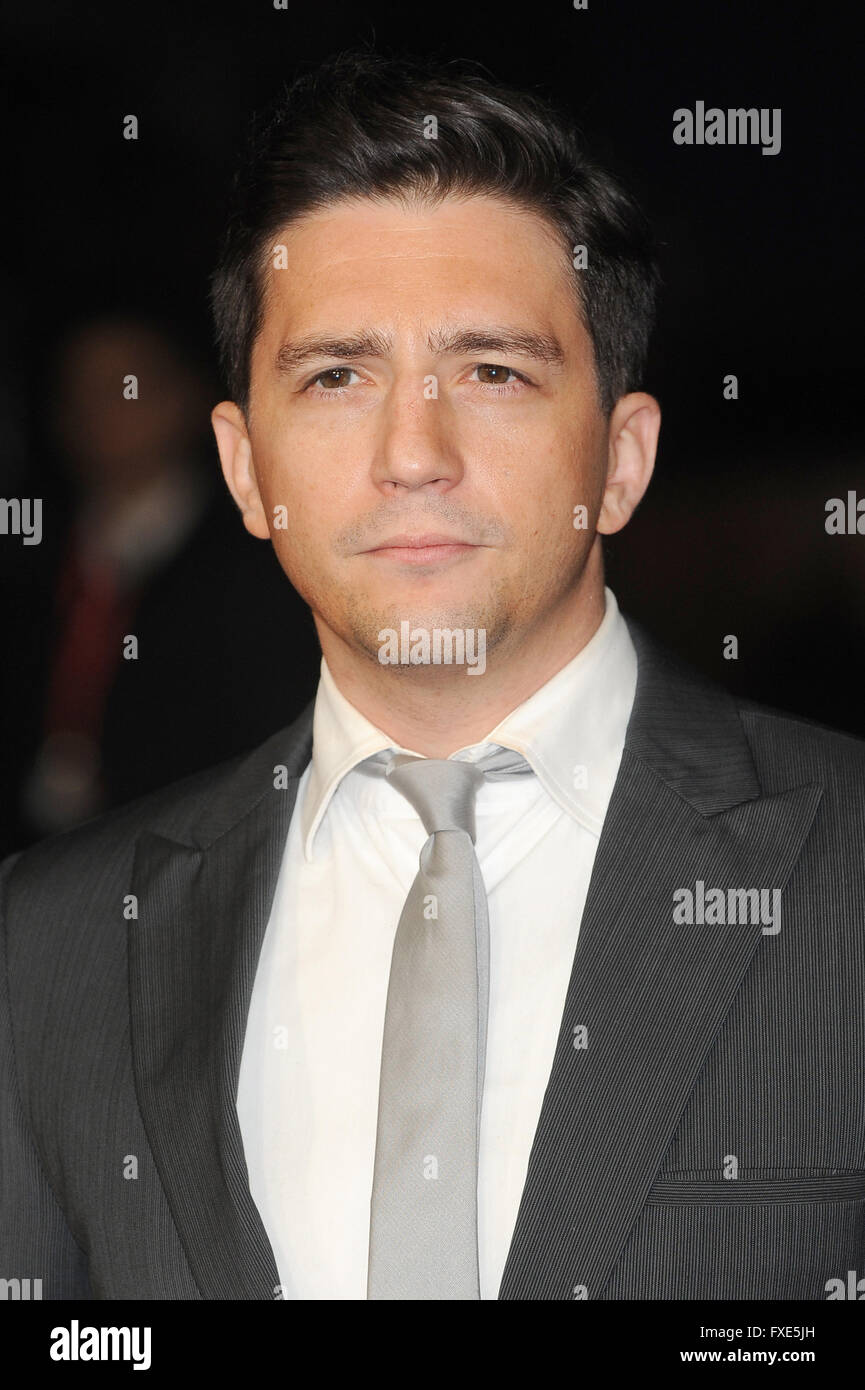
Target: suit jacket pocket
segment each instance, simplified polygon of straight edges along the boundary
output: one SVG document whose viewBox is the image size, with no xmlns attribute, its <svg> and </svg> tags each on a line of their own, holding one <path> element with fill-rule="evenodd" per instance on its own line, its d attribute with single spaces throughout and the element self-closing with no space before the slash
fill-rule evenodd
<svg viewBox="0 0 865 1390">
<path fill-rule="evenodd" d="M 744 1169 L 736 1179 L 710 1177 L 705 1173 L 668 1173 L 656 1181 L 647 1198 L 648 1205 L 678 1206 L 685 1205 L 749 1205 L 838 1202 L 865 1200 L 865 1170 L 807 1170 L 803 1169 L 773 1170 Z"/>
</svg>

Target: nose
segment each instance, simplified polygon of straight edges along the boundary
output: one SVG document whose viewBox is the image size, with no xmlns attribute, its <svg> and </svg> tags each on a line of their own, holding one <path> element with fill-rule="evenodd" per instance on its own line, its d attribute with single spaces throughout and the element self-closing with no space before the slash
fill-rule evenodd
<svg viewBox="0 0 865 1390">
<path fill-rule="evenodd" d="M 413 376 L 402 381 L 395 381 L 383 405 L 372 472 L 375 484 L 388 496 L 407 491 L 425 490 L 436 493 L 449 491 L 463 477 L 463 465 L 453 432 L 446 403 L 435 397 L 435 378 Z"/>
</svg>

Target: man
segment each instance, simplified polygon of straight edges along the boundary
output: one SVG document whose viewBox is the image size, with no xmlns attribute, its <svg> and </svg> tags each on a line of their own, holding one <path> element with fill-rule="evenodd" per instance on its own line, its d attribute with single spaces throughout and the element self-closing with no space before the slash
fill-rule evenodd
<svg viewBox="0 0 865 1390">
<path fill-rule="evenodd" d="M 238 543 L 236 510 L 214 466 L 208 412 L 214 396 L 205 377 L 166 326 L 132 309 L 116 317 L 96 313 L 68 328 L 56 345 L 45 397 L 70 495 L 65 522 L 56 496 L 43 499 L 44 528 L 39 546 L 18 548 L 18 562 L 0 544 L 0 626 L 14 659 L 0 668 L 0 704 L 4 727 L 16 730 L 3 752 L 0 857 L 254 745 L 299 712 L 315 692 L 318 644 L 306 609 L 285 579 L 273 554 L 245 534 Z M 274 614 L 295 639 L 267 653 L 257 627 L 239 619 L 252 600 Z M 131 364 L 141 385 L 140 398 L 130 402 L 119 387 Z M 139 659 L 131 659 L 124 635 L 135 634 Z M 172 719 L 167 728 L 164 708 L 171 697 Z"/>
<path fill-rule="evenodd" d="M 5 1018 L 2 1231 L 4 1276 L 43 1277 L 46 1297 L 214 1299 L 824 1299 L 850 1269 L 865 1270 L 865 1149 L 862 1101 L 862 743 L 734 700 L 682 667 L 621 613 L 603 578 L 602 537 L 625 526 L 651 480 L 660 407 L 640 386 L 657 280 L 651 245 L 635 205 L 610 177 L 587 163 L 566 123 L 538 102 L 466 73 L 361 55 L 339 57 L 296 85 L 253 142 L 213 294 L 231 397 L 212 412 L 223 473 L 249 532 L 272 542 L 284 572 L 311 607 L 324 657 L 315 707 L 253 752 L 7 860 L 2 867 L 8 1002 Z"/>
</svg>

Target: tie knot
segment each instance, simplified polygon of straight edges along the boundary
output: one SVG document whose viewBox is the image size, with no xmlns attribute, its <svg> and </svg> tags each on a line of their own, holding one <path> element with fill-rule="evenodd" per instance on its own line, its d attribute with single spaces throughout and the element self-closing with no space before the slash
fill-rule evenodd
<svg viewBox="0 0 865 1390">
<path fill-rule="evenodd" d="M 475 763 L 449 759 L 439 760 L 396 755 L 386 771 L 388 781 L 407 799 L 417 812 L 428 834 L 455 829 L 466 831 L 474 844 L 476 838 L 475 815 L 475 798 L 477 789 L 486 776 L 503 777 L 513 773 L 531 772 L 531 768 L 522 756 L 507 748 L 486 755 Z"/>
</svg>

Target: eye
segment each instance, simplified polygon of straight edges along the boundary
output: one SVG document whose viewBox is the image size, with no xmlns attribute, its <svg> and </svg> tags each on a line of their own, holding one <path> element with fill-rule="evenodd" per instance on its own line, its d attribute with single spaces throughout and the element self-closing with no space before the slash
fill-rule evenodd
<svg viewBox="0 0 865 1390">
<path fill-rule="evenodd" d="M 485 374 L 493 374 L 493 379 L 481 377 L 480 384 L 494 387 L 501 393 L 518 389 L 515 383 L 528 384 L 527 379 L 513 369 L 500 364 L 486 363 L 476 364 L 472 371 Z M 515 380 L 509 381 L 504 379 L 508 374 Z"/>
<path fill-rule="evenodd" d="M 317 375 L 310 381 L 305 389 L 309 389 L 322 382 L 318 389 L 325 394 L 336 394 L 347 386 L 346 378 L 351 375 L 357 375 L 351 367 L 339 367 L 325 370 Z"/>
<path fill-rule="evenodd" d="M 493 388 L 499 394 L 510 393 L 530 384 L 524 376 L 508 366 L 491 363 L 480 363 L 473 368 L 473 373 L 483 374 L 476 383 Z M 339 394 L 349 386 L 348 378 L 358 375 L 353 368 L 345 366 L 326 369 L 314 376 L 304 389 L 308 390 L 315 388 L 314 393 L 334 395 Z"/>
</svg>

